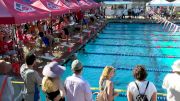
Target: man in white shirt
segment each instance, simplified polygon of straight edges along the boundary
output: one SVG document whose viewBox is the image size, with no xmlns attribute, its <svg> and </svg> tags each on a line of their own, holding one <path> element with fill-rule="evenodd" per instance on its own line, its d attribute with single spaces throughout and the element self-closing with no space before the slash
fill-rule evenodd
<svg viewBox="0 0 180 101">
<path fill-rule="evenodd" d="M 92 93 L 90 89 L 90 85 L 83 79 L 81 75 L 83 68 L 83 67 L 80 61 L 78 60 L 74 60 L 72 63 L 71 68 L 72 66 L 72 71 L 75 73 L 71 76 L 66 78 L 65 83 L 65 88 L 67 95 L 67 101 L 93 101 L 92 97 Z"/>
<path fill-rule="evenodd" d="M 173 65 L 172 64 L 173 73 L 170 73 L 165 76 L 162 87 L 167 90 L 167 100 L 170 101 L 180 101 L 180 60 L 176 60 L 178 61 L 175 61 Z"/>
</svg>

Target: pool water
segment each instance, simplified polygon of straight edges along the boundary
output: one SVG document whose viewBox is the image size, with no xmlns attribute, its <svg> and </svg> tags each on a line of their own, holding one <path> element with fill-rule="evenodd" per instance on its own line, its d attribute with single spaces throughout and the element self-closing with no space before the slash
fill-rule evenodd
<svg viewBox="0 0 180 101">
<path fill-rule="evenodd" d="M 84 68 L 83 73 L 83 77 L 90 83 L 91 87 L 98 87 L 98 82 L 104 66 L 113 66 L 116 68 L 134 68 L 138 64 L 144 65 L 147 69 L 160 70 L 164 70 L 171 71 L 171 66 L 174 61 L 177 60 L 180 55 L 178 52 L 180 52 L 180 48 L 176 48 L 180 46 L 180 41 L 177 40 L 180 39 L 180 33 L 174 33 L 173 35 L 163 30 L 163 26 L 158 24 L 127 24 L 113 23 L 109 23 L 98 35 L 95 41 L 89 42 L 85 47 L 85 52 L 78 51 L 77 55 L 78 59 L 83 62 Z M 129 83 L 134 80 L 131 70 L 117 69 L 113 78 L 114 83 L 116 89 L 121 89 L 126 90 Z M 148 72 L 147 80 L 153 82 L 157 88 L 158 92 L 165 93 L 165 90 L 161 88 L 163 79 L 166 73 L 162 72 Z M 68 67 L 62 78 L 64 79 L 68 76 L 72 74 L 70 67 L 71 61 L 64 65 Z M 114 101 L 125 101 L 128 100 L 124 97 L 116 97 Z M 45 94 L 41 93 L 42 100 L 44 100 L 44 95 Z M 174 56 L 174 58 L 169 58 L 166 56 Z M 174 47 L 172 48 L 167 48 L 168 47 Z M 165 48 L 160 48 L 164 46 Z M 128 56 L 131 54 L 132 56 Z"/>
</svg>

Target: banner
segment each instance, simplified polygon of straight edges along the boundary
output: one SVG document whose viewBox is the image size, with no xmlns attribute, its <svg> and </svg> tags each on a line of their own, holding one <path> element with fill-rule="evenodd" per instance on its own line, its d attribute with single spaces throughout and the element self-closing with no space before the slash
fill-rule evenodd
<svg viewBox="0 0 180 101">
<path fill-rule="evenodd" d="M 45 2 L 47 3 L 47 7 L 54 10 L 59 10 L 61 8 L 59 6 L 54 4 L 50 2 Z"/>
<path fill-rule="evenodd" d="M 33 12 L 36 10 L 30 6 L 26 5 L 16 2 L 14 2 L 14 9 L 20 12 L 26 12 L 24 13 Z"/>
</svg>

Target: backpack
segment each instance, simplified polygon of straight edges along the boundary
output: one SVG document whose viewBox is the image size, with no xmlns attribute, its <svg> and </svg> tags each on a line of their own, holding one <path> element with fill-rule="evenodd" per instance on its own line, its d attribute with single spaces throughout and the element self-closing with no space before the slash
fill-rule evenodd
<svg viewBox="0 0 180 101">
<path fill-rule="evenodd" d="M 144 94 L 140 94 L 139 88 L 136 82 L 135 83 L 137 87 L 139 93 L 136 98 L 137 101 L 149 101 L 146 95 L 145 94 L 149 84 L 149 80 L 148 82 L 145 89 Z"/>
<path fill-rule="evenodd" d="M 96 99 L 96 101 L 108 101 L 107 95 L 108 97 L 107 92 L 107 88 L 105 84 L 104 90 L 103 90 L 99 92 L 98 93 Z"/>
</svg>

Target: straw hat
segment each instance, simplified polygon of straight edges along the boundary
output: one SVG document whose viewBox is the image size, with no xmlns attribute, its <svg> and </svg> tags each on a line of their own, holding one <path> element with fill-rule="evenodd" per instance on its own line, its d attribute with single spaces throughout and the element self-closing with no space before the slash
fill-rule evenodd
<svg viewBox="0 0 180 101">
<path fill-rule="evenodd" d="M 175 71 L 180 72 L 180 60 L 176 60 L 172 66 L 171 66 L 174 72 Z"/>
<path fill-rule="evenodd" d="M 58 65 L 58 63 L 54 61 L 52 62 L 51 62 L 44 67 L 42 74 L 45 76 L 50 77 L 54 77 L 52 78 L 57 77 L 63 74 L 66 69 L 64 66 Z"/>
<path fill-rule="evenodd" d="M 82 63 L 78 60 L 77 59 L 73 61 L 71 65 L 71 68 L 73 71 L 80 70 L 83 68 Z"/>
<path fill-rule="evenodd" d="M 7 62 L 3 60 L 0 60 L 0 73 L 7 73 L 11 70 L 12 66 L 10 62 Z"/>
</svg>

